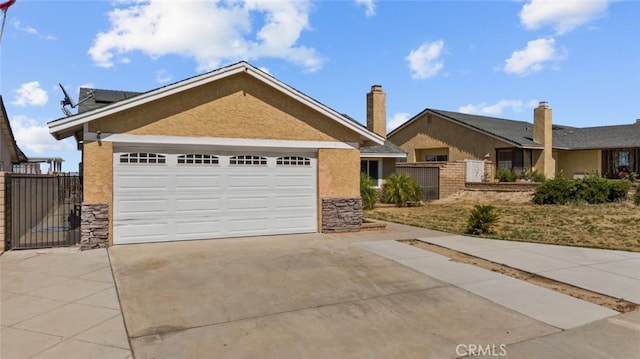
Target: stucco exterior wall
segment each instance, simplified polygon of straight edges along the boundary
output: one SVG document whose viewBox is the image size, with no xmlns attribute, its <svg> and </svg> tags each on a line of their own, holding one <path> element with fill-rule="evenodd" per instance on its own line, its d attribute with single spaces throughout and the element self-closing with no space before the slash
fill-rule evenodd
<svg viewBox="0 0 640 359">
<path fill-rule="evenodd" d="M 112 192 L 113 182 L 113 145 L 109 142 L 101 141 L 103 142 L 85 142 L 83 145 L 83 205 L 96 205 L 106 203 L 108 207 L 109 217 L 109 221 L 108 242 L 110 246 L 113 242 L 112 234 L 113 232 L 113 196 Z"/>
<path fill-rule="evenodd" d="M 424 152 L 419 150 L 448 148 L 448 161 L 460 161 L 466 159 L 474 159 L 483 160 L 485 154 L 489 153 L 492 159 L 495 155 L 495 149 L 513 147 L 513 145 L 444 119 L 435 115 L 425 114 L 390 136 L 389 139 L 408 153 L 407 162 L 420 162 L 426 159 L 417 157 Z"/>
<path fill-rule="evenodd" d="M 562 172 L 564 177 L 571 178 L 575 175 L 594 173 L 600 174 L 602 166 L 602 159 L 601 150 L 586 150 L 582 151 L 557 151 L 557 164 L 558 170 Z"/>
<path fill-rule="evenodd" d="M 245 74 L 240 74 L 173 95 L 158 101 L 92 122 L 88 128 L 93 132 L 99 130 L 103 133 L 122 133 L 144 135 L 156 135 L 264 139 L 334 141 L 358 142 L 360 136 L 347 128 L 338 125 L 332 120 L 301 103 L 275 90 L 271 87 Z"/>
<path fill-rule="evenodd" d="M 383 158 L 382 161 L 382 167 L 383 165 L 382 172 L 382 178 L 384 179 L 388 178 L 391 174 L 395 172 L 395 167 L 396 159 L 394 158 Z"/>
</svg>

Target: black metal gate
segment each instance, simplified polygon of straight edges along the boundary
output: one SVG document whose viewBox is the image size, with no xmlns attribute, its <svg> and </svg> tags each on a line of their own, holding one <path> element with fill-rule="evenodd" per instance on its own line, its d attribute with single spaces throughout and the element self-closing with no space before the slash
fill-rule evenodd
<svg viewBox="0 0 640 359">
<path fill-rule="evenodd" d="M 80 242 L 80 223 L 82 196 L 82 186 L 80 177 L 76 175 L 30 175 L 12 174 L 7 180 L 6 192 L 7 196 L 7 216 L 6 221 L 8 248 L 17 249 L 71 246 Z"/>
<path fill-rule="evenodd" d="M 432 166 L 432 167 L 411 165 L 396 163 L 396 173 L 408 173 L 414 181 L 419 185 L 423 196 L 423 200 L 435 200 L 439 199 L 439 167 Z"/>
</svg>

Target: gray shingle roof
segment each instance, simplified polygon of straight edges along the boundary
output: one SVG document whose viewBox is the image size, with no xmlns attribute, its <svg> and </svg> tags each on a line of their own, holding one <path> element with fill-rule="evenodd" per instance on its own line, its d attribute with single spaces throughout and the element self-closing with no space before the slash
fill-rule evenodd
<svg viewBox="0 0 640 359">
<path fill-rule="evenodd" d="M 142 94 L 140 92 L 136 92 L 113 90 L 80 88 L 79 92 L 78 109 L 78 113 L 82 113 L 106 106 L 106 105 Z"/>
<path fill-rule="evenodd" d="M 378 154 L 382 155 L 385 154 L 390 154 L 405 155 L 405 157 L 407 153 L 405 151 L 388 140 L 385 140 L 384 145 L 364 146 L 360 148 L 361 154 L 372 154 L 370 155 Z"/>
<path fill-rule="evenodd" d="M 610 126 L 579 128 L 573 128 L 561 130 L 555 130 L 553 133 L 553 147 L 577 150 L 578 149 L 595 149 L 640 147 L 640 123 L 635 123 L 637 124 Z"/>
<path fill-rule="evenodd" d="M 580 128 L 560 125 L 553 125 L 553 148 L 571 150 L 640 147 L 640 123 L 628 125 L 622 125 Z M 427 109 L 423 112 L 431 112 L 498 138 L 502 139 L 519 147 L 526 147 L 531 148 L 542 147 L 542 145 L 533 141 L 533 124 L 529 122 L 460 113 L 440 110 Z"/>
</svg>

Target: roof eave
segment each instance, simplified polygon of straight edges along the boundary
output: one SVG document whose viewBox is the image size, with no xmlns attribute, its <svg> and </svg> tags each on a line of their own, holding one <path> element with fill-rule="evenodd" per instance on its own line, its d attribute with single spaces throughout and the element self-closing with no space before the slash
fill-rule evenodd
<svg viewBox="0 0 640 359">
<path fill-rule="evenodd" d="M 285 94 L 311 107 L 344 126 L 359 134 L 362 140 L 370 140 L 380 145 L 384 143 L 384 138 L 355 123 L 328 107 L 316 101 L 249 64 L 244 61 L 222 68 L 203 75 L 184 80 L 164 87 L 141 94 L 130 99 L 123 100 L 92 111 L 52 121 L 48 123 L 50 133 L 58 140 L 68 137 L 82 128 L 85 123 L 163 98 L 170 95 L 215 81 L 233 75 L 244 72 L 265 83 Z"/>
</svg>

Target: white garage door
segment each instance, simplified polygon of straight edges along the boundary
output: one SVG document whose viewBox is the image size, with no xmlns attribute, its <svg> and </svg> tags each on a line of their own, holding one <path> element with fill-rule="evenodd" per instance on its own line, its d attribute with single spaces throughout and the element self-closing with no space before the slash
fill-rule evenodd
<svg viewBox="0 0 640 359">
<path fill-rule="evenodd" d="M 317 163 L 315 153 L 206 152 L 136 151 L 114 151 L 114 244 L 217 238 L 277 234 L 306 233 L 317 231 L 316 171 Z"/>
</svg>

